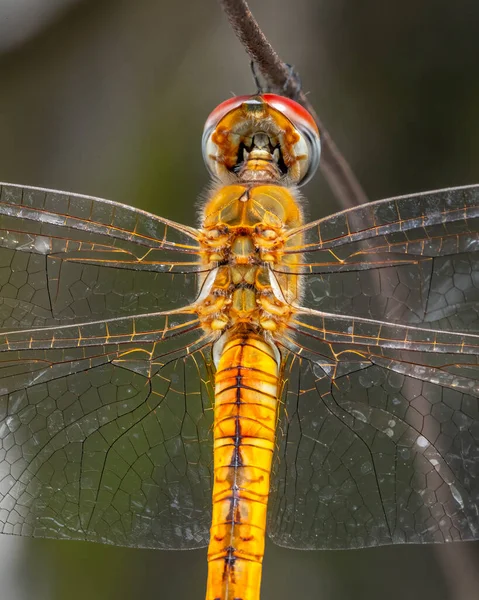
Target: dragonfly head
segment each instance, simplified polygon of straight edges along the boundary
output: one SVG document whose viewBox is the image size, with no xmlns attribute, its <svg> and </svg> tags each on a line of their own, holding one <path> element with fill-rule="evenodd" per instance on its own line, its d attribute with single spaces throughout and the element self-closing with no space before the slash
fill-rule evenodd
<svg viewBox="0 0 479 600">
<path fill-rule="evenodd" d="M 318 129 L 312 117 L 303 107 L 293 100 L 274 94 L 234 97 L 220 104 L 209 116 L 205 125 L 202 142 L 203 157 L 210 174 L 223 183 L 252 180 L 261 182 L 285 180 L 291 183 L 302 185 L 311 179 L 319 164 L 320 150 L 320 142 Z"/>
</svg>

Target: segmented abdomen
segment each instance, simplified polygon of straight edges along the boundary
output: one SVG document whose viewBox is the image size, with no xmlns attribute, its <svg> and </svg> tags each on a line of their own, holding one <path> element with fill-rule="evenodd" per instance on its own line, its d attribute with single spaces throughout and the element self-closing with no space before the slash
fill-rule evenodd
<svg viewBox="0 0 479 600">
<path fill-rule="evenodd" d="M 209 567 L 206 600 L 259 600 L 262 563 L 264 551 L 267 504 L 270 486 L 271 465 L 274 446 L 278 398 L 278 360 L 270 344 L 253 332 L 246 331 L 231 335 L 225 344 L 218 365 L 215 382 L 214 457 L 213 516 L 208 554 Z"/>
</svg>

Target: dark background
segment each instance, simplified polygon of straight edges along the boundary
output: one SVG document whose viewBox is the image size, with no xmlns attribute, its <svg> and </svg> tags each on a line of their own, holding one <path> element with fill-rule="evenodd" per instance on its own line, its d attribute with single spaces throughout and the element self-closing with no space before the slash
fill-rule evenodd
<svg viewBox="0 0 479 600">
<path fill-rule="evenodd" d="M 200 140 L 204 119 L 217 103 L 233 95 L 254 92 L 247 57 L 230 30 L 215 0 L 3 0 L 0 4 L 0 180 L 69 190 L 118 200 L 191 224 L 195 223 L 197 195 L 208 184 L 201 158 Z M 479 5 L 476 1 L 406 0 L 399 2 L 375 0 L 251 0 L 251 7 L 281 57 L 299 69 L 305 90 L 357 175 L 370 199 L 479 182 Z M 179 553 L 111 548 L 92 544 L 0 538 L 0 600 L 203 599 L 206 574 L 205 551 Z M 262 599 L 375 600 L 473 600 L 479 597 L 478 545 L 455 544 L 442 547 L 397 547 L 348 552 L 299 552 L 267 546 Z M 327 214 L 338 208 L 321 175 L 306 189 L 312 218 Z"/>
</svg>

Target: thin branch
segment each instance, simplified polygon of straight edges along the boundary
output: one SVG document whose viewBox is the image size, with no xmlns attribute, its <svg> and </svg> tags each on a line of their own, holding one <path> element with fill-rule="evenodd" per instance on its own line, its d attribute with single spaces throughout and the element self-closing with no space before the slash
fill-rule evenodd
<svg viewBox="0 0 479 600">
<path fill-rule="evenodd" d="M 222 7 L 234 31 L 250 57 L 254 62 L 269 85 L 284 95 L 297 101 L 311 113 L 317 124 L 320 132 L 322 147 L 321 169 L 333 193 L 342 207 L 346 208 L 367 202 L 367 197 L 349 165 L 314 110 L 301 88 L 298 77 L 291 77 L 291 69 L 280 58 L 263 33 L 251 12 L 245 0 L 219 0 Z"/>
</svg>

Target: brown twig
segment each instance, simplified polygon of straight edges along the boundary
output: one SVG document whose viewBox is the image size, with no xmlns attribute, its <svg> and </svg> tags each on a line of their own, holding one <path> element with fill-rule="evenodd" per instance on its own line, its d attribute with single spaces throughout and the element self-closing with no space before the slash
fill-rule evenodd
<svg viewBox="0 0 479 600">
<path fill-rule="evenodd" d="M 298 77 L 291 77 L 291 69 L 280 58 L 263 33 L 251 12 L 245 0 L 219 0 L 222 7 L 234 31 L 250 57 L 254 62 L 269 85 L 280 93 L 297 101 L 301 104 L 311 113 L 317 124 L 321 134 L 322 150 L 321 169 L 335 196 L 344 209 L 349 207 L 367 202 L 367 198 L 352 170 L 314 110 L 301 88 Z"/>
</svg>

